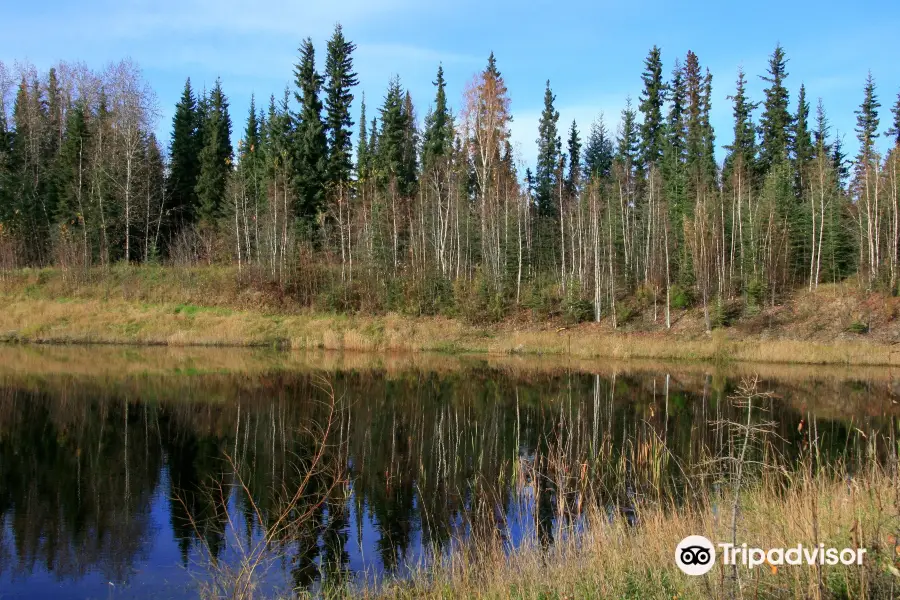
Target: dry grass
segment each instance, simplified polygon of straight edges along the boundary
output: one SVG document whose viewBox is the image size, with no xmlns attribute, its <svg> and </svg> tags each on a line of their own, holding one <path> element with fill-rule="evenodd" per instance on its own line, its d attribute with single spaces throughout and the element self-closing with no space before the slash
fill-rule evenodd
<svg viewBox="0 0 900 600">
<path fill-rule="evenodd" d="M 720 332 L 697 339 L 659 333 L 607 333 L 588 326 L 561 331 L 543 329 L 479 328 L 441 317 L 363 316 L 290 314 L 185 305 L 137 303 L 120 300 L 90 300 L 6 298 L 0 317 L 0 340 L 39 343 L 95 343 L 182 346 L 264 346 L 351 351 L 435 351 L 439 352 L 565 356 L 580 359 L 604 358 L 626 360 L 634 358 L 697 361 L 900 366 L 900 346 L 864 342 L 838 341 L 833 344 L 781 339 L 739 338 Z"/>
<path fill-rule="evenodd" d="M 80 284 L 61 276 L 59 272 L 25 270 L 7 274 L 0 289 L 0 340 L 46 343 L 118 343 L 178 346 L 276 346 L 289 348 L 392 352 L 431 351 L 501 355 L 564 356 L 573 359 L 641 359 L 693 361 L 900 366 L 897 299 L 854 297 L 845 290 L 830 285 L 815 293 L 802 292 L 789 304 L 710 335 L 699 329 L 693 314 L 684 312 L 670 331 L 646 324 L 626 332 L 611 330 L 607 324 L 584 324 L 566 329 L 549 323 L 507 322 L 491 326 L 475 326 L 443 317 L 373 316 L 311 313 L 292 304 L 282 293 L 262 286 L 239 285 L 232 269 L 217 267 L 183 269 L 120 267 Z M 848 324 L 862 320 L 873 327 L 871 335 L 863 336 L 845 332 Z"/>
<path fill-rule="evenodd" d="M 640 512 L 638 526 L 629 526 L 621 517 L 610 522 L 605 513 L 593 515 L 592 524 L 581 537 L 556 545 L 548 554 L 532 543 L 509 555 L 500 545 L 484 546 L 469 553 L 459 553 L 430 569 L 421 568 L 411 580 L 364 594 L 373 598 L 519 598 L 523 599 L 564 598 L 699 598 L 730 598 L 729 572 L 719 559 L 710 576 L 690 577 L 680 573 L 674 562 L 674 550 L 679 541 L 690 534 L 703 535 L 715 542 L 730 540 L 729 523 L 715 503 L 708 506 L 687 509 L 655 508 Z M 743 493 L 739 543 L 765 548 L 815 545 L 817 539 L 828 547 L 863 547 L 867 549 L 864 566 L 822 566 L 820 589 L 817 569 L 803 566 L 740 568 L 737 597 L 758 598 L 887 597 L 892 586 L 900 586 L 900 577 L 890 571 L 897 566 L 900 547 L 895 548 L 900 524 L 895 483 L 883 472 L 873 472 L 849 482 L 826 477 L 812 478 L 786 492 L 762 486 Z"/>
</svg>

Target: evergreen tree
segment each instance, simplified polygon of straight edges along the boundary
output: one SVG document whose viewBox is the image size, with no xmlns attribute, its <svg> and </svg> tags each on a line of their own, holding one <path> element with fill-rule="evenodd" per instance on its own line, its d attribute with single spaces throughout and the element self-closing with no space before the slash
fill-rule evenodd
<svg viewBox="0 0 900 600">
<path fill-rule="evenodd" d="M 687 151 L 685 114 L 687 99 L 687 91 L 684 78 L 684 69 L 677 59 L 673 68 L 671 82 L 669 86 L 669 98 L 670 102 L 666 125 L 666 142 L 664 150 L 663 174 L 670 206 L 679 214 L 685 203 L 685 194 L 686 178 L 685 169 L 687 158 Z"/>
<path fill-rule="evenodd" d="M 425 120 L 425 127 L 423 143 L 423 165 L 427 170 L 440 158 L 449 153 L 452 142 L 452 124 L 447 103 L 445 84 L 442 66 L 439 66 L 436 81 L 432 83 L 436 86 L 435 106 Z"/>
<path fill-rule="evenodd" d="M 900 147 L 900 93 L 898 96 L 891 110 L 893 117 L 893 123 L 891 128 L 886 132 L 886 136 L 894 138 L 893 142 L 896 147 Z"/>
<path fill-rule="evenodd" d="M 569 195 L 574 197 L 578 190 L 580 180 L 581 164 L 581 142 L 578 131 L 576 121 L 573 120 L 570 128 L 568 142 L 569 170 L 566 179 L 566 188 Z"/>
<path fill-rule="evenodd" d="M 255 103 L 255 96 L 251 95 L 250 105 L 243 137 L 241 141 L 239 156 L 239 166 L 241 178 L 256 214 L 258 212 L 259 204 L 263 199 L 263 142 L 262 137 L 265 125 L 257 114 Z"/>
<path fill-rule="evenodd" d="M 856 132 L 860 147 L 857 162 L 858 167 L 864 168 L 873 160 L 875 153 L 875 140 L 878 136 L 877 130 L 879 125 L 878 109 L 881 106 L 877 98 L 875 83 L 870 71 L 864 89 L 864 99 L 858 110 L 854 113 L 857 117 Z"/>
<path fill-rule="evenodd" d="M 200 168 L 196 188 L 200 222 L 211 226 L 220 217 L 223 206 L 228 175 L 232 171 L 233 149 L 231 141 L 232 125 L 228 110 L 228 102 L 221 86 L 221 82 L 218 78 L 209 96 L 202 134 L 203 138 L 203 147 L 199 155 Z"/>
<path fill-rule="evenodd" d="M 402 113 L 405 126 L 403 138 L 402 181 L 402 191 L 407 197 L 415 194 L 418 176 L 418 138 L 417 121 L 410 92 L 407 90 L 405 94 Z"/>
<path fill-rule="evenodd" d="M 816 123 L 816 128 L 813 134 L 814 142 L 813 146 L 814 152 L 813 157 L 826 156 L 830 156 L 831 150 L 831 145 L 829 142 L 829 137 L 830 127 L 822 99 L 820 97 L 817 104 Z"/>
<path fill-rule="evenodd" d="M 350 115 L 350 106 L 354 98 L 351 89 L 358 84 L 357 74 L 353 70 L 352 54 L 357 46 L 344 38 L 341 25 L 337 23 L 333 34 L 327 45 L 326 70 L 326 112 L 325 125 L 328 139 L 327 178 L 328 184 L 335 185 L 349 182 L 352 169 L 352 155 L 351 128 L 354 124 Z"/>
<path fill-rule="evenodd" d="M 850 163 L 845 152 L 843 150 L 843 139 L 839 132 L 837 132 L 832 148 L 832 168 L 836 171 L 838 185 L 842 189 L 846 188 L 847 181 L 850 175 Z"/>
<path fill-rule="evenodd" d="M 547 79 L 544 98 L 544 108 L 539 123 L 539 135 L 537 139 L 538 151 L 535 176 L 536 184 L 536 199 L 538 214 L 545 216 L 555 216 L 558 207 L 554 201 L 554 194 L 557 184 L 557 173 L 561 151 L 561 141 L 557 127 L 559 114 L 554 107 L 555 96 L 551 90 L 549 81 Z"/>
<path fill-rule="evenodd" d="M 56 179 L 55 186 L 58 192 L 58 203 L 54 208 L 56 221 L 72 225 L 80 223 L 85 216 L 82 212 L 89 190 L 88 168 L 90 155 L 89 142 L 89 135 L 83 102 L 79 101 L 68 111 L 66 131 L 57 166 L 55 170 Z"/>
<path fill-rule="evenodd" d="M 64 122 L 63 113 L 64 109 L 62 96 L 55 68 L 50 68 L 46 87 L 45 118 L 45 123 L 42 129 L 42 169 L 45 169 L 48 175 L 42 194 L 42 199 L 47 211 L 54 211 L 59 204 L 59 191 L 57 184 L 59 178 L 57 173 L 60 148 L 63 142 Z"/>
<path fill-rule="evenodd" d="M 381 128 L 377 137 L 379 170 L 382 185 L 387 188 L 392 182 L 396 183 L 397 189 L 402 197 L 409 194 L 412 182 L 409 171 L 408 141 L 410 126 L 405 105 L 405 97 L 398 78 L 394 76 L 389 83 L 388 89 L 381 112 Z"/>
<path fill-rule="evenodd" d="M 584 178 L 588 180 L 595 178 L 604 178 L 610 176 L 614 154 L 613 143 L 609 136 L 604 120 L 602 113 L 592 125 L 584 152 Z"/>
<path fill-rule="evenodd" d="M 177 222 L 190 223 L 195 220 L 197 203 L 195 190 L 199 172 L 199 163 L 198 156 L 201 145 L 200 133 L 197 128 L 199 117 L 197 104 L 188 78 L 180 100 L 176 105 L 169 154 L 169 173 L 167 181 L 167 203 Z"/>
<path fill-rule="evenodd" d="M 315 68 L 315 50 L 310 38 L 306 38 L 301 44 L 299 61 L 295 68 L 295 97 L 300 105 L 294 137 L 294 187 L 296 196 L 295 207 L 297 216 L 308 230 L 324 207 L 325 189 L 327 173 L 327 142 L 325 128 L 322 119 L 322 105 L 319 95 L 323 80 Z"/>
<path fill-rule="evenodd" d="M 814 151 L 808 127 L 809 105 L 806 99 L 805 85 L 801 84 L 798 96 L 798 105 L 796 114 L 793 120 L 792 151 L 796 181 L 796 193 L 799 198 L 805 188 L 808 168 L 813 156 Z"/>
<path fill-rule="evenodd" d="M 665 125 L 663 118 L 662 109 L 665 97 L 665 86 L 662 79 L 662 64 L 659 47 L 654 46 L 645 60 L 645 69 L 642 75 L 644 87 L 638 109 L 643 113 L 643 122 L 641 126 L 641 160 L 644 167 L 648 168 L 661 160 L 663 153 Z"/>
<path fill-rule="evenodd" d="M 255 102 L 255 96 L 251 94 L 250 105 L 245 130 L 242 139 L 242 146 L 240 154 L 240 162 L 242 163 L 248 160 L 252 160 L 258 155 L 260 144 L 260 126 L 256 111 Z"/>
<path fill-rule="evenodd" d="M 744 70 L 739 68 L 735 94 L 728 97 L 733 103 L 734 133 L 734 140 L 731 145 L 725 146 L 728 154 L 725 160 L 726 179 L 731 172 L 735 162 L 739 159 L 749 175 L 753 176 L 755 172 L 756 156 L 757 149 L 756 144 L 756 130 L 752 120 L 752 113 L 759 105 L 750 101 L 747 96 Z"/>
<path fill-rule="evenodd" d="M 366 109 L 365 94 L 362 95 L 361 103 L 356 164 L 357 176 L 360 181 L 367 179 L 369 175 L 369 145 L 367 128 Z"/>
<path fill-rule="evenodd" d="M 688 51 L 685 62 L 684 73 L 685 96 L 686 102 L 685 109 L 686 151 L 686 163 L 692 179 L 698 177 L 703 167 L 703 160 L 705 153 L 705 135 L 703 119 L 704 112 L 703 99 L 704 90 L 702 72 L 697 55 L 691 51 Z"/>
<path fill-rule="evenodd" d="M 789 93 L 784 84 L 787 77 L 785 52 L 779 43 L 775 49 L 769 60 L 768 75 L 760 77 L 769 84 L 765 91 L 764 109 L 760 121 L 760 129 L 761 143 L 759 160 L 761 169 L 766 173 L 774 164 L 787 160 L 792 127 L 792 118 L 788 111 L 789 99 Z"/>
<path fill-rule="evenodd" d="M 636 120 L 636 114 L 632 107 L 631 99 L 629 96 L 626 100 L 626 105 L 622 112 L 617 148 L 617 153 L 616 158 L 624 164 L 629 175 L 637 164 L 639 156 L 639 141 L 638 128 Z"/>
<path fill-rule="evenodd" d="M 712 90 L 712 75 L 707 68 L 703 81 L 703 90 L 701 98 L 700 120 L 702 135 L 702 147 L 701 166 L 706 185 L 715 187 L 717 175 L 717 167 L 715 157 L 715 134 L 710 118 Z"/>
</svg>

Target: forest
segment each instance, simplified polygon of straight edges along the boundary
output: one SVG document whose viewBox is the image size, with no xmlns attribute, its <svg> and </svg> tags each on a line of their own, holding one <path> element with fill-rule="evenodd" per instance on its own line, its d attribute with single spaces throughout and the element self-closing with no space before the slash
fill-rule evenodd
<svg viewBox="0 0 900 600">
<path fill-rule="evenodd" d="M 267 284 L 310 308 L 344 312 L 443 314 L 493 322 L 521 310 L 578 321 L 608 319 L 614 328 L 643 312 L 669 327 L 673 309 L 701 308 L 707 330 L 727 323 L 734 311 L 747 313 L 782 302 L 797 290 L 845 280 L 865 290 L 897 294 L 900 235 L 900 94 L 885 117 L 872 73 L 865 77 L 855 121 L 859 152 L 849 157 L 831 129 L 825 107 L 801 85 L 795 99 L 788 94 L 788 57 L 780 44 L 772 51 L 765 74 L 737 73 L 732 95 L 733 140 L 719 163 L 710 116 L 713 76 L 692 51 L 665 69 L 659 46 L 648 50 L 637 101 L 625 103 L 616 132 L 601 117 L 589 126 L 561 123 L 549 79 L 536 138 L 538 152 L 533 171 L 520 163 L 510 142 L 511 98 L 494 54 L 467 84 L 457 107 L 451 107 L 442 68 L 437 66 L 433 98 L 422 113 L 397 77 L 389 81 L 380 107 L 371 107 L 362 96 L 358 114 L 350 113 L 358 80 L 352 61 L 356 47 L 337 24 L 325 48 L 324 70 L 319 71 L 311 38 L 302 40 L 291 86 L 264 101 L 253 99 L 244 124 L 234 127 L 222 81 L 200 92 L 187 80 L 173 117 L 170 140 L 156 138 L 157 100 L 138 65 L 126 59 L 96 72 L 79 63 L 62 63 L 44 73 L 27 64 L 0 65 L 0 270 L 53 267 L 78 279 L 115 264 L 228 265 L 244 283 Z M 764 97 L 750 98 L 747 78 L 758 76 L 765 82 Z"/>
</svg>

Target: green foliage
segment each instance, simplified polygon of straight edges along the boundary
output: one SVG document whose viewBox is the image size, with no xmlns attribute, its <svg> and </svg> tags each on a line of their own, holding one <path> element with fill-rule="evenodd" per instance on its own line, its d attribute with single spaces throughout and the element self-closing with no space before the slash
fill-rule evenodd
<svg viewBox="0 0 900 600">
<path fill-rule="evenodd" d="M 203 224 L 211 227 L 222 214 L 227 179 L 232 170 L 233 152 L 231 141 L 232 125 L 228 110 L 228 102 L 221 88 L 221 82 L 218 78 L 208 99 L 206 114 L 201 132 L 203 145 L 199 155 L 199 173 L 195 190 L 197 195 L 199 220 Z"/>
<path fill-rule="evenodd" d="M 592 301 L 585 298 L 578 291 L 580 286 L 572 282 L 563 306 L 563 316 L 567 324 L 576 324 L 594 319 L 594 305 Z"/>
<path fill-rule="evenodd" d="M 689 289 L 676 284 L 671 287 L 670 292 L 670 297 L 671 307 L 680 310 L 684 310 L 693 306 L 694 298 L 692 291 Z"/>
<path fill-rule="evenodd" d="M 618 326 L 626 325 L 639 315 L 639 312 L 633 304 L 627 301 L 625 302 L 618 302 L 616 305 L 616 322 Z"/>
<path fill-rule="evenodd" d="M 292 156 L 293 162 L 293 187 L 296 195 L 295 208 L 295 215 L 309 227 L 324 207 L 327 170 L 327 144 L 325 126 L 321 115 L 323 107 L 319 95 L 323 82 L 322 76 L 315 69 L 315 50 L 310 38 L 306 38 L 300 45 L 300 59 L 295 68 L 295 97 L 300 105 L 300 111 L 296 119 L 296 126 L 293 130 Z M 289 115 L 285 106 L 285 130 L 291 131 Z"/>
<path fill-rule="evenodd" d="M 349 182 L 352 168 L 352 153 L 351 128 L 354 124 L 350 116 L 350 106 L 354 97 L 350 90 L 358 84 L 357 74 L 353 71 L 352 54 L 357 46 L 344 37 L 341 25 L 337 23 L 332 37 L 328 40 L 325 74 L 326 111 L 325 128 L 328 138 L 327 161 L 327 180 L 332 185 Z"/>
<path fill-rule="evenodd" d="M 196 187 L 200 169 L 199 156 L 203 143 L 201 130 L 201 118 L 189 79 L 187 79 L 181 98 L 176 105 L 169 154 L 169 175 L 167 179 L 167 189 L 168 203 L 176 221 L 184 223 L 192 223 L 197 215 L 197 202 Z"/>
<path fill-rule="evenodd" d="M 561 153 L 561 139 L 558 133 L 557 125 L 560 113 L 554 108 L 555 95 L 551 91 L 549 79 L 547 80 L 544 97 L 544 106 L 539 123 L 537 143 L 538 151 L 536 166 L 535 193 L 538 214 L 542 216 L 553 216 L 557 214 L 558 208 L 553 196 L 557 193 L 558 175 Z"/>
<path fill-rule="evenodd" d="M 434 166 L 439 159 L 447 155 L 452 148 L 453 128 L 452 118 L 449 112 L 446 94 L 446 83 L 444 79 L 443 68 L 439 66 L 434 84 L 436 88 L 435 104 L 433 109 L 427 116 L 425 120 L 425 127 L 423 139 L 423 166 L 426 171 Z"/>
<path fill-rule="evenodd" d="M 710 308 L 710 324 L 712 328 L 721 328 L 730 326 L 740 317 L 742 310 L 740 303 L 736 302 L 729 302 L 717 297 Z"/>
<path fill-rule="evenodd" d="M 869 333 L 869 327 L 868 323 L 856 320 L 849 325 L 847 331 L 853 333 L 862 335 Z"/>
<path fill-rule="evenodd" d="M 786 68 L 787 61 L 784 50 L 779 44 L 775 49 L 769 60 L 767 76 L 761 78 L 769 84 L 765 91 L 764 107 L 760 122 L 761 145 L 760 150 L 760 162 L 763 170 L 767 171 L 774 165 L 787 159 L 792 127 L 792 117 L 788 111 L 789 99 L 789 93 L 785 85 L 785 80 L 788 75 Z"/>
<path fill-rule="evenodd" d="M 748 307 L 749 306 L 761 307 L 765 303 L 768 291 L 766 281 L 761 277 L 755 277 L 750 279 L 746 288 L 746 295 Z"/>
<path fill-rule="evenodd" d="M 653 46 L 644 62 L 645 68 L 642 77 L 644 87 L 638 109 L 643 113 L 643 121 L 640 128 L 641 136 L 641 159 L 645 168 L 658 163 L 662 159 L 665 127 L 662 111 L 665 91 L 665 86 L 662 79 L 662 63 L 660 50 L 658 46 Z"/>
<path fill-rule="evenodd" d="M 611 175 L 614 153 L 613 142 L 608 133 L 602 113 L 592 125 L 584 153 L 584 178 L 588 180 L 595 178 L 605 178 Z"/>
</svg>

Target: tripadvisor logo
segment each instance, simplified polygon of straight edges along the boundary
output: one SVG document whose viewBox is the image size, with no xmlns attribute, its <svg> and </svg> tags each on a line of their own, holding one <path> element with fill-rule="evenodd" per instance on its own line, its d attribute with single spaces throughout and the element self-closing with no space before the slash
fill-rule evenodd
<svg viewBox="0 0 900 600">
<path fill-rule="evenodd" d="M 675 561 L 677 566 L 686 574 L 696 576 L 702 575 L 711 570 L 715 562 L 715 550 L 712 542 L 703 536 L 692 535 L 685 538 L 677 545 L 675 553 Z"/>
<path fill-rule="evenodd" d="M 773 548 L 766 550 L 743 544 L 739 546 L 729 543 L 718 543 L 724 565 L 742 565 L 750 569 L 766 564 L 775 567 L 785 565 L 826 565 L 833 566 L 838 564 L 851 565 L 862 565 L 866 549 L 845 548 L 840 550 L 836 548 L 826 548 L 824 544 L 808 547 L 801 544 L 788 548 Z M 687 575 L 698 576 L 709 572 L 715 564 L 716 558 L 715 545 L 708 539 L 702 536 L 692 535 L 683 539 L 677 546 L 675 552 L 675 564 Z"/>
</svg>

